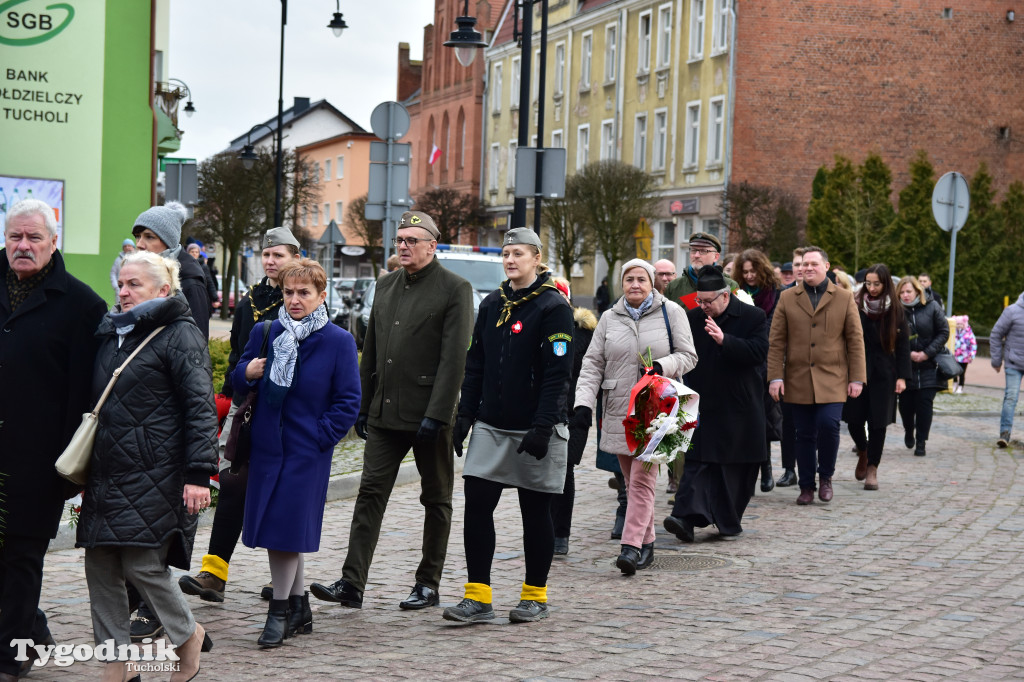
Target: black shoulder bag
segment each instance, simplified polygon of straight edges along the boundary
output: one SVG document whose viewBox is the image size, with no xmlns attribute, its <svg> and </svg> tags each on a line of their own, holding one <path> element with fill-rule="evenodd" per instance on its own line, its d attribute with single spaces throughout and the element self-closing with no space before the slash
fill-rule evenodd
<svg viewBox="0 0 1024 682">
<path fill-rule="evenodd" d="M 258 393 L 258 387 L 253 387 L 236 411 L 225 447 L 225 459 L 231 463 L 230 473 L 237 473 L 241 467 L 247 465 L 250 459 L 252 442 L 252 422 L 254 409 Z M 259 353 L 255 359 L 266 358 L 271 321 L 260 323 L 264 334 Z"/>
</svg>

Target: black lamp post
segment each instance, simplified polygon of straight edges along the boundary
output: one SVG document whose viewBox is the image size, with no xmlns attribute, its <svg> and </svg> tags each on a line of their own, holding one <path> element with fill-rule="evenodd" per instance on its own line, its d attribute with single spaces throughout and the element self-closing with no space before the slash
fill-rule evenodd
<svg viewBox="0 0 1024 682">
<path fill-rule="evenodd" d="M 532 63 L 533 6 L 541 3 L 541 28 L 539 57 L 537 148 L 543 148 L 545 106 L 546 52 L 548 21 L 548 0 L 516 0 L 515 7 L 514 39 L 518 40 L 521 46 L 519 112 L 517 149 L 529 148 L 529 121 Z M 471 55 L 466 62 L 460 53 L 487 46 L 473 28 L 476 22 L 476 17 L 463 16 L 456 19 L 457 29 L 443 45 L 456 48 L 456 57 L 464 67 L 473 61 Z M 534 208 L 534 230 L 539 234 L 541 230 L 541 220 L 542 154 L 537 154 Z M 512 227 L 523 227 L 526 223 L 526 197 L 516 197 L 514 201 Z M 468 0 L 466 0 L 464 14 L 468 14 Z"/>
<path fill-rule="evenodd" d="M 194 114 L 196 110 L 191 99 L 191 95 L 190 88 L 184 82 L 179 79 L 173 78 L 169 78 L 167 83 L 176 83 L 179 87 L 179 92 L 184 88 L 184 94 L 178 94 L 179 99 L 186 98 L 186 105 L 183 109 L 187 117 L 191 117 Z"/>
<path fill-rule="evenodd" d="M 274 130 L 265 124 L 256 124 L 248 131 L 246 143 L 243 149 L 239 154 L 239 157 L 242 162 L 243 166 L 246 170 L 251 170 L 258 157 L 254 150 L 254 146 L 251 142 L 251 135 L 257 128 L 264 127 L 273 134 Z"/>
</svg>

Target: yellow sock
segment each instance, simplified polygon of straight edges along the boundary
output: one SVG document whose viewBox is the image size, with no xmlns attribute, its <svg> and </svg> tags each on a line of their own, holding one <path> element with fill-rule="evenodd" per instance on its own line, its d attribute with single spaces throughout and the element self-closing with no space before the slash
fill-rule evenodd
<svg viewBox="0 0 1024 682">
<path fill-rule="evenodd" d="M 481 603 L 488 604 L 492 604 L 492 591 L 490 585 L 479 583 L 465 583 L 465 597 Z"/>
<path fill-rule="evenodd" d="M 527 585 L 527 584 L 523 582 L 521 592 L 521 600 L 529 600 L 541 603 L 547 603 L 547 586 L 542 586 L 540 587 Z"/>
<path fill-rule="evenodd" d="M 205 571 L 226 582 L 228 577 L 229 564 L 217 555 L 205 554 L 202 560 L 201 571 Z"/>
</svg>

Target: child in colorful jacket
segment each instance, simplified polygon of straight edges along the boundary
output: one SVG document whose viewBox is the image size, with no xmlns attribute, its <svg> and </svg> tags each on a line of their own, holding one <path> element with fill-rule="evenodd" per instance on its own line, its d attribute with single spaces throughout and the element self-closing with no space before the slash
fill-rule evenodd
<svg viewBox="0 0 1024 682">
<path fill-rule="evenodd" d="M 967 365 L 973 361 L 977 352 L 977 344 L 975 335 L 969 323 L 967 315 L 953 316 L 956 326 L 953 356 L 964 370 L 955 381 L 954 393 L 959 394 L 963 391 Z"/>
</svg>

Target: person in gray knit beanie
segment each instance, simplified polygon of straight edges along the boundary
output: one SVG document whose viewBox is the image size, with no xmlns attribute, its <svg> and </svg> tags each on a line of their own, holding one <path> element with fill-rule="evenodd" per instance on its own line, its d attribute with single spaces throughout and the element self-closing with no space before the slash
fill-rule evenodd
<svg viewBox="0 0 1024 682">
<path fill-rule="evenodd" d="M 176 257 L 180 247 L 181 229 L 188 216 L 188 209 L 179 202 L 172 201 L 162 206 L 154 206 L 141 213 L 135 221 L 132 231 L 137 240 L 137 248 L 161 254 L 167 257 Z M 172 253 L 162 253 L 168 251 Z"/>
</svg>

